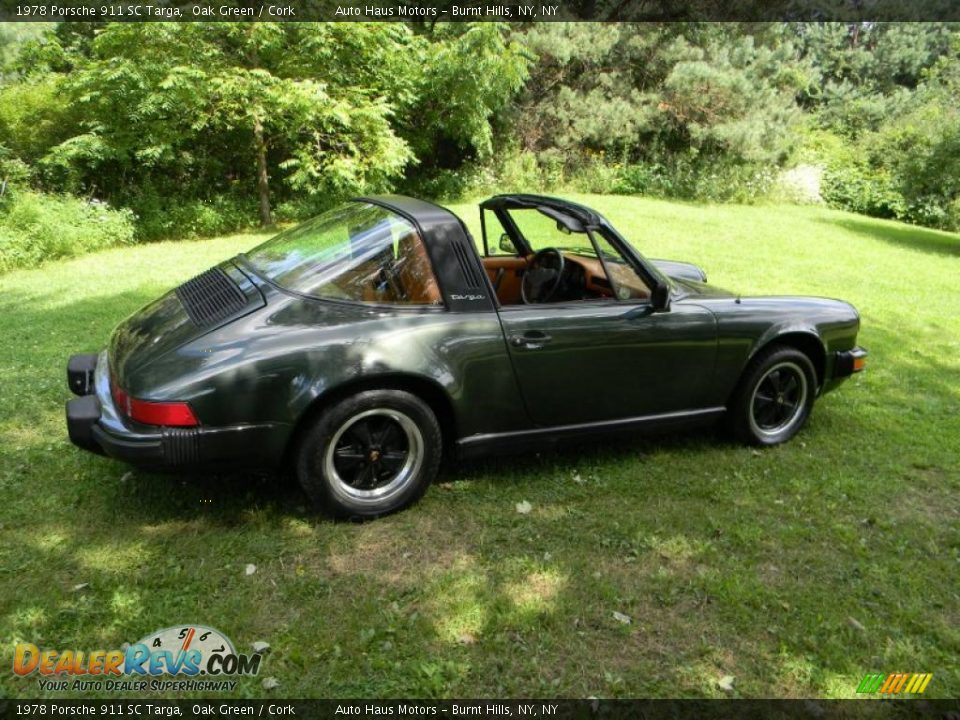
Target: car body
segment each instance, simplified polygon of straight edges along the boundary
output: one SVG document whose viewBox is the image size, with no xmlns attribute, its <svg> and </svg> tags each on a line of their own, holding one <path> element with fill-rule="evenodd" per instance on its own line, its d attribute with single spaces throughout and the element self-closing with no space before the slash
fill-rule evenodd
<svg viewBox="0 0 960 720">
<path fill-rule="evenodd" d="M 82 448 L 152 469 L 278 467 L 296 460 L 309 436 L 335 408 L 363 398 L 346 431 L 350 437 L 319 466 L 298 472 L 336 475 L 337 456 L 369 469 L 382 454 L 411 473 L 430 473 L 438 452 L 469 456 L 520 449 L 576 436 L 704 424 L 740 411 L 738 435 L 750 442 L 773 444 L 790 438 L 805 421 L 814 397 L 830 391 L 863 366 L 866 353 L 856 343 L 860 319 L 854 308 L 843 301 L 808 297 L 742 297 L 707 284 L 703 270 L 686 262 L 647 260 L 595 210 L 556 198 L 517 194 L 495 196 L 481 204 L 481 252 L 462 220 L 441 206 L 401 195 L 359 198 L 194 277 L 120 323 L 102 352 L 71 357 L 67 383 L 78 397 L 66 405 L 70 439 Z M 417 498 L 432 477 L 398 499 L 388 492 L 339 501 L 315 487 L 312 496 L 335 513 L 360 516 L 387 513 Z M 783 427 L 760 422 L 791 403 L 802 407 Z M 781 352 L 779 367 L 745 389 L 747 376 L 765 369 L 770 352 Z M 392 455 L 370 439 L 377 429 L 399 441 Z M 331 426 L 314 437 L 318 453 L 339 431 Z M 414 449 L 433 442 L 428 463 L 410 460 Z M 379 468 L 360 483 L 374 488 Z"/>
</svg>

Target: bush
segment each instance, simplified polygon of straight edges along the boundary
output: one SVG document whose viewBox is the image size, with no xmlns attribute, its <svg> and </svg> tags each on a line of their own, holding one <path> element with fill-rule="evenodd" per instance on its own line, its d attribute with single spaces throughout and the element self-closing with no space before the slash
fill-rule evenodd
<svg viewBox="0 0 960 720">
<path fill-rule="evenodd" d="M 895 181 L 884 171 L 856 164 L 828 166 L 824 173 L 821 188 L 821 195 L 828 204 L 838 208 L 876 217 L 901 219 L 905 217 L 906 209 L 904 198 L 897 189 Z"/>
<path fill-rule="evenodd" d="M 8 190 L 0 204 L 0 273 L 23 267 L 33 267 L 49 260 L 70 257 L 114 246 L 132 243 L 134 238 L 134 218 L 130 210 L 113 210 L 102 202 L 85 200 L 64 196 L 45 195 L 33 192 Z"/>
<path fill-rule="evenodd" d="M 470 178 L 469 186 L 452 188 L 451 197 L 509 192 L 543 192 L 568 191 L 603 194 L 644 195 L 656 197 L 714 202 L 752 202 L 769 197 L 778 179 L 778 168 L 761 164 L 741 163 L 715 159 L 705 160 L 697 157 L 680 159 L 670 158 L 662 162 L 634 162 L 612 161 L 602 152 L 563 157 L 551 150 L 536 154 L 528 151 L 503 153 L 495 162 L 473 170 L 465 176 Z"/>
<path fill-rule="evenodd" d="M 417 167 L 412 168 L 409 177 L 403 180 L 397 191 L 416 197 L 430 198 L 439 202 L 452 201 L 476 192 L 483 187 L 483 183 L 480 179 L 476 168 L 470 165 L 466 165 L 457 170 L 438 170 L 431 173 L 425 173 Z"/>
<path fill-rule="evenodd" d="M 16 156 L 11 150 L 0 143 L 0 193 L 6 194 L 8 187 L 13 186 L 25 185 L 29 181 L 31 173 L 29 165 Z"/>
<path fill-rule="evenodd" d="M 737 163 L 719 160 L 683 159 L 670 159 L 662 163 L 642 163 L 627 165 L 620 170 L 611 191 L 623 194 L 640 194 L 658 197 L 711 202 L 730 202 L 749 203 L 767 198 L 776 183 L 778 168 L 761 165 Z"/>
<path fill-rule="evenodd" d="M 161 196 L 158 192 L 145 191 L 129 202 L 137 217 L 137 239 L 148 241 L 163 239 L 187 239 L 217 235 L 232 232 L 253 226 L 257 223 L 256 207 L 252 199 L 241 199 L 229 196 L 223 196 L 208 200 L 179 200 Z"/>
</svg>

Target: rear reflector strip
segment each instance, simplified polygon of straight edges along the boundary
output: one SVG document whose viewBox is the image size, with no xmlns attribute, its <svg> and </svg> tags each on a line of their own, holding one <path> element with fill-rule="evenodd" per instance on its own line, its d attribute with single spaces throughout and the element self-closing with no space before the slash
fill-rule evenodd
<svg viewBox="0 0 960 720">
<path fill-rule="evenodd" d="M 176 427 L 196 427 L 198 423 L 189 405 L 182 402 L 151 402 L 134 399 L 130 399 L 130 417 L 135 421 L 150 425 Z"/>
<path fill-rule="evenodd" d="M 187 402 L 156 402 L 137 399 L 130 396 L 111 378 L 111 391 L 113 399 L 118 411 L 134 421 L 150 425 L 174 427 L 195 427 L 200 425 Z"/>
</svg>

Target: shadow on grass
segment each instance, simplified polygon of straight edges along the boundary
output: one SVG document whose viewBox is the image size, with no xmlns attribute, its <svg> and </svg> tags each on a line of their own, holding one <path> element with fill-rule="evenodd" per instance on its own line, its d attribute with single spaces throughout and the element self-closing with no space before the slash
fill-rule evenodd
<svg viewBox="0 0 960 720">
<path fill-rule="evenodd" d="M 820 220 L 818 221 L 894 245 L 901 248 L 911 249 L 954 257 L 960 257 L 960 237 L 952 233 L 914 226 L 898 226 L 870 219 L 860 220 L 846 217 L 840 219 Z"/>
<path fill-rule="evenodd" d="M 194 474 L 190 473 L 152 473 L 131 468 L 119 462 L 108 460 L 98 461 L 112 466 L 104 478 L 120 485 L 104 497 L 104 511 L 108 517 L 122 511 L 129 518 L 144 521 L 188 520 L 202 518 L 219 526 L 228 527 L 244 523 L 251 511 L 265 511 L 279 518 L 293 516 L 311 520 L 324 520 L 322 513 L 314 508 L 290 471 L 286 470 Z M 719 432 L 708 427 L 680 433 L 634 437 L 611 437 L 599 442 L 581 441 L 516 455 L 498 456 L 465 461 L 450 457 L 446 459 L 435 484 L 466 482 L 491 475 L 496 478 L 504 469 L 522 478 L 496 482 L 521 484 L 523 476 L 534 479 L 543 473 L 546 466 L 554 469 L 629 459 L 642 460 L 649 452 L 682 448 L 704 449 L 717 444 L 735 446 Z"/>
<path fill-rule="evenodd" d="M 563 444 L 551 445 L 521 453 L 503 455 L 493 454 L 489 456 L 466 461 L 449 460 L 444 465 L 437 482 L 453 482 L 473 479 L 507 469 L 514 473 L 534 476 L 542 472 L 545 466 L 574 466 L 578 463 L 593 464 L 603 461 L 629 459 L 641 460 L 652 452 L 685 449 L 695 451 L 712 447 L 739 447 L 724 433 L 721 424 L 716 424 L 681 431 L 616 434 L 600 438 L 576 438 L 564 439 Z"/>
</svg>

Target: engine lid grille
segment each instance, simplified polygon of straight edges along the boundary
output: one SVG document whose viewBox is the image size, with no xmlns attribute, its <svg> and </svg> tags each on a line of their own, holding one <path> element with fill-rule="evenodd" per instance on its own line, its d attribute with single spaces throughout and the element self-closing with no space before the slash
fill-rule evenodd
<svg viewBox="0 0 960 720">
<path fill-rule="evenodd" d="M 201 327 L 208 326 L 226 318 L 245 307 L 247 300 L 241 289 L 220 267 L 214 267 L 189 280 L 175 289 L 176 294 L 192 322 Z"/>
</svg>

